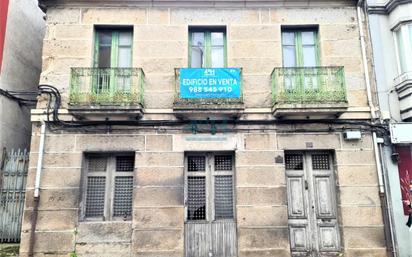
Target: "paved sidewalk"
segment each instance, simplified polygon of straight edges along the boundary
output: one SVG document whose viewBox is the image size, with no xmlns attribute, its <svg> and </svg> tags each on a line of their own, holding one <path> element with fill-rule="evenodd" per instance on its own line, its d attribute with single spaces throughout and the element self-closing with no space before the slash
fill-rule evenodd
<svg viewBox="0 0 412 257">
<path fill-rule="evenodd" d="M 0 257 L 16 257 L 18 256 L 19 248 L 19 244 L 11 244 L 7 243 L 3 244 L 0 243 Z"/>
</svg>

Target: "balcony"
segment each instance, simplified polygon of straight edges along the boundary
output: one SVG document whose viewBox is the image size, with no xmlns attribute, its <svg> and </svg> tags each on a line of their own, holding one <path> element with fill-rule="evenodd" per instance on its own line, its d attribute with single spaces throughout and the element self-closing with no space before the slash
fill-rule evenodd
<svg viewBox="0 0 412 257">
<path fill-rule="evenodd" d="M 399 103 L 401 118 L 404 121 L 412 121 L 412 72 L 407 72 L 394 79 L 395 85 L 395 89 L 398 95 Z"/>
<path fill-rule="evenodd" d="M 71 68 L 71 77 L 69 101 L 69 111 L 79 119 L 140 119 L 143 114 L 144 73 L 141 68 Z"/>
<path fill-rule="evenodd" d="M 274 68 L 271 75 L 272 83 L 273 106 L 272 111 L 273 115 L 278 118 L 324 118 L 337 117 L 347 109 L 347 103 L 346 88 L 344 80 L 344 72 L 343 67 L 299 67 L 283 68 Z"/>
<path fill-rule="evenodd" d="M 233 119 L 238 118 L 244 109 L 242 91 L 242 73 L 240 68 L 208 68 L 204 69 L 198 68 L 179 68 L 175 70 L 175 97 L 173 109 L 176 116 L 182 119 Z"/>
</svg>

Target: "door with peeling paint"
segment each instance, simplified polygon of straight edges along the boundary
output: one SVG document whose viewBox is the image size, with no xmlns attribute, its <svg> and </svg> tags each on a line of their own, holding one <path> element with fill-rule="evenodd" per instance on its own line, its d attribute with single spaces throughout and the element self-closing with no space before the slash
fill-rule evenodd
<svg viewBox="0 0 412 257">
<path fill-rule="evenodd" d="M 234 158 L 232 153 L 192 153 L 186 155 L 185 163 L 185 257 L 233 257 L 237 256 L 237 246 L 236 227 L 234 207 Z"/>
<path fill-rule="evenodd" d="M 290 244 L 292 256 L 308 256 L 312 257 L 337 255 L 335 254 L 341 250 L 339 228 L 337 218 L 337 212 L 335 182 L 333 167 L 332 156 L 327 152 L 285 152 L 285 163 L 287 182 L 288 212 L 288 220 Z"/>
</svg>

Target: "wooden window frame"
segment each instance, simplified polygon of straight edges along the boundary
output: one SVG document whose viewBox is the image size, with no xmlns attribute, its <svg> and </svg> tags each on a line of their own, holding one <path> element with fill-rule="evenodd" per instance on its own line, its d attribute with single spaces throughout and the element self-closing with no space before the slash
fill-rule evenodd
<svg viewBox="0 0 412 257">
<path fill-rule="evenodd" d="M 286 32 L 294 33 L 295 34 L 294 38 L 295 42 L 295 63 L 296 63 L 295 67 L 304 67 L 303 53 L 302 32 L 314 32 L 315 54 L 316 67 L 321 65 L 320 56 L 319 30 L 317 27 L 311 27 L 313 26 L 310 27 L 282 27 L 281 32 L 282 36 L 281 40 L 282 52 L 282 64 L 284 68 L 284 66 L 283 45 L 284 47 L 283 40 L 283 33 Z"/>
<path fill-rule="evenodd" d="M 211 33 L 216 32 L 222 32 L 224 37 L 223 39 L 224 47 L 224 65 L 223 69 L 227 67 L 227 31 L 226 27 L 204 27 L 190 26 L 189 29 L 188 53 L 188 67 L 192 67 L 192 34 L 195 32 L 203 32 L 205 36 L 204 56 L 204 63 L 203 63 L 201 68 L 212 68 L 212 61 L 211 56 L 212 52 L 211 37 Z"/>
<path fill-rule="evenodd" d="M 86 153 L 83 163 L 82 181 L 80 211 L 81 215 L 80 220 L 83 221 L 124 221 L 132 219 L 132 215 L 133 209 L 128 217 L 113 216 L 114 208 L 115 180 L 118 177 L 133 177 L 133 190 L 134 192 L 134 177 L 135 161 L 133 164 L 133 171 L 122 172 L 116 171 L 116 157 L 122 157 L 127 156 L 134 157 L 134 153 Z M 86 217 L 87 195 L 87 186 L 89 177 L 105 177 L 106 179 L 105 184 L 104 211 L 102 217 Z M 88 160 L 93 157 L 106 158 L 106 171 L 93 172 L 89 172 L 89 164 Z M 133 193 L 132 194 L 132 200 L 133 198 Z"/>
<path fill-rule="evenodd" d="M 194 223 L 211 222 L 227 220 L 236 220 L 236 209 L 235 178 L 235 155 L 231 152 L 190 152 L 185 154 L 184 167 L 185 176 L 184 177 L 184 205 L 185 213 L 184 217 L 186 223 Z M 202 220 L 188 220 L 188 177 L 205 177 L 206 202 L 206 206 L 205 210 L 206 214 L 206 219 Z M 232 178 L 232 208 L 233 218 L 224 218 L 216 219 L 215 212 L 215 178 L 218 176 L 228 176 L 229 174 Z M 188 171 L 188 156 L 205 156 L 205 160 L 206 164 L 205 171 L 197 171 L 199 172 Z M 215 156 L 219 156 L 224 155 L 231 156 L 232 160 L 232 167 L 231 171 L 216 171 L 214 166 L 215 162 Z"/>
<path fill-rule="evenodd" d="M 97 26 L 94 30 L 94 40 L 93 63 L 93 67 L 99 68 L 98 64 L 99 56 L 99 33 L 104 32 L 109 32 L 112 34 L 111 39 L 111 58 L 110 63 L 111 63 L 110 67 L 99 67 L 102 68 L 115 68 L 118 66 L 119 48 L 119 32 L 130 32 L 132 37 L 131 46 L 130 44 L 131 52 L 130 67 L 132 67 L 133 59 L 133 36 L 134 34 L 133 27 L 129 26 L 113 27 L 103 27 Z"/>
<path fill-rule="evenodd" d="M 130 56 L 130 60 L 129 67 L 131 68 L 133 64 L 133 39 L 134 35 L 133 31 L 133 27 L 128 26 L 112 27 L 103 27 L 97 26 L 94 30 L 94 39 L 93 62 L 93 68 L 112 69 L 118 68 L 119 64 L 119 48 L 121 47 L 119 43 L 119 36 L 120 32 L 130 32 L 131 34 Z M 99 45 L 100 47 L 99 38 L 99 34 L 105 32 L 111 32 L 110 57 L 110 67 L 99 67 Z M 117 82 L 115 78 L 115 71 L 111 70 L 109 80 L 109 90 L 112 94 L 117 88 Z M 97 86 L 98 84 L 96 80 L 98 76 L 93 78 L 92 91 L 97 93 L 101 90 Z"/>
</svg>

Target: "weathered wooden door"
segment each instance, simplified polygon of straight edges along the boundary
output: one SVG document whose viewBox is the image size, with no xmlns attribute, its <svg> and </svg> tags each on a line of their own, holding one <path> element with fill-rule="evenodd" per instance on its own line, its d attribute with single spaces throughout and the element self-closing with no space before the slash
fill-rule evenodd
<svg viewBox="0 0 412 257">
<path fill-rule="evenodd" d="M 292 256 L 330 256 L 331 253 L 335 253 L 340 251 L 340 237 L 337 219 L 336 197 L 335 182 L 332 159 L 331 155 L 326 152 L 287 152 L 285 155 L 285 160 L 287 183 L 288 213 L 290 240 Z"/>
<path fill-rule="evenodd" d="M 234 159 L 232 154 L 220 153 L 206 153 L 202 154 L 187 154 L 185 162 L 185 225 L 185 257 L 236 257 L 237 251 L 236 224 L 234 214 Z"/>
</svg>

